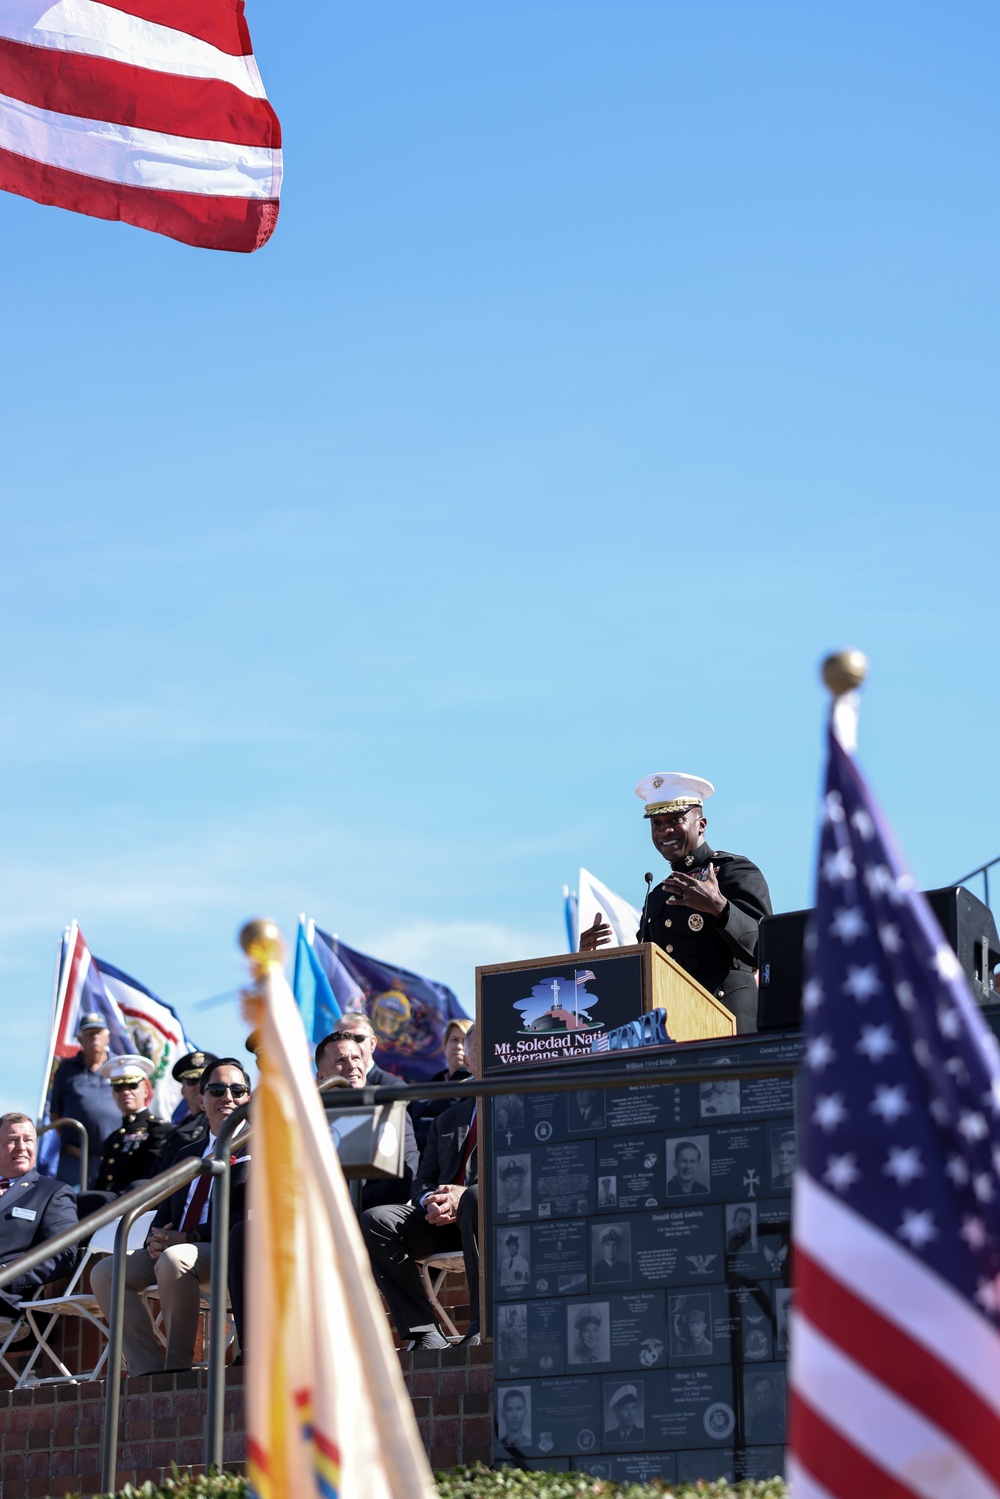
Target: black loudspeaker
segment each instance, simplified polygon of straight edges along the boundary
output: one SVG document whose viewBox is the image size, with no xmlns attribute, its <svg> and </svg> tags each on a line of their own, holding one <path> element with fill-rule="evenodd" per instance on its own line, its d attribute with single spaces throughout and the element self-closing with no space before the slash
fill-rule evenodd
<svg viewBox="0 0 1000 1499">
<path fill-rule="evenodd" d="M 769 916 L 760 923 L 758 955 L 759 983 L 758 1027 L 762 1031 L 798 1027 L 801 1023 L 801 995 L 803 979 L 803 943 L 811 909 Z M 956 886 L 923 892 L 950 945 L 954 949 L 974 995 L 981 1005 L 997 1001 L 991 985 L 993 967 L 1000 962 L 1000 939 L 992 911 L 964 887 Z"/>
</svg>

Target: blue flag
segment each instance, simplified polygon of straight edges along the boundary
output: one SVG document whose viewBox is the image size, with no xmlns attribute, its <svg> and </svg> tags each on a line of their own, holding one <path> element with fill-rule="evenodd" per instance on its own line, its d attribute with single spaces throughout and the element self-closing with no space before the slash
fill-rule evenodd
<svg viewBox="0 0 1000 1499">
<path fill-rule="evenodd" d="M 369 1017 L 378 1039 L 375 1060 L 381 1067 L 414 1082 L 426 1081 L 447 1067 L 443 1047 L 444 1031 L 450 1019 L 469 1019 L 453 992 L 445 985 L 353 950 L 334 936 L 309 923 L 312 942 L 300 927 L 300 942 L 297 950 L 294 989 L 309 1032 L 309 1021 L 303 997 L 309 1002 L 309 985 L 314 983 L 312 1034 L 315 1042 L 327 1034 L 341 1013 L 364 1013 Z M 320 1001 L 321 985 L 306 975 L 306 963 L 319 968 L 327 986 Z M 320 1004 L 332 1005 L 330 1024 L 319 1029 Z"/>
<path fill-rule="evenodd" d="M 328 977 L 314 947 L 315 924 L 300 917 L 297 937 L 293 984 L 294 997 L 301 1013 L 306 1036 L 314 1046 L 330 1033 L 343 1011 L 336 999 Z"/>
</svg>

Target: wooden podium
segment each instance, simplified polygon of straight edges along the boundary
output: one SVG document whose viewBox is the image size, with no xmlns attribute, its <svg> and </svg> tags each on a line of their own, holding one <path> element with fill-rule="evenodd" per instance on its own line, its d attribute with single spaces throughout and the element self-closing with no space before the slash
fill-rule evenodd
<svg viewBox="0 0 1000 1499">
<path fill-rule="evenodd" d="M 484 1072 L 491 1073 L 527 1064 L 552 1063 L 590 1051 L 601 1032 L 611 1034 L 657 1008 L 663 1011 L 670 1041 L 688 1041 L 730 1037 L 736 1033 L 735 1016 L 656 944 L 650 943 L 477 967 L 477 1017 Z"/>
</svg>

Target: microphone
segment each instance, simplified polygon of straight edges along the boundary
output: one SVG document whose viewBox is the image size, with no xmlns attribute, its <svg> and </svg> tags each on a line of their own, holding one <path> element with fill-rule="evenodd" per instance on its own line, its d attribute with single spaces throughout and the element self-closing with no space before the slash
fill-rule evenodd
<svg viewBox="0 0 1000 1499">
<path fill-rule="evenodd" d="M 641 915 L 640 926 L 637 941 L 642 944 L 646 939 L 647 913 L 648 901 L 650 896 L 652 883 L 654 877 L 652 872 L 646 872 L 644 876 L 646 884 L 646 892 Z"/>
</svg>

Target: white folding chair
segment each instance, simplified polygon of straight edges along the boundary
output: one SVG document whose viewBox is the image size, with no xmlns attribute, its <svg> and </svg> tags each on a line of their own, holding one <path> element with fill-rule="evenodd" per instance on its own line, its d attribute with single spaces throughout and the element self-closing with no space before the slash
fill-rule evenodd
<svg viewBox="0 0 1000 1499">
<path fill-rule="evenodd" d="M 439 1299 L 439 1295 L 449 1272 L 464 1272 L 464 1256 L 460 1253 L 448 1253 L 444 1252 L 427 1256 L 416 1260 L 423 1287 L 435 1313 L 450 1338 L 457 1339 L 461 1336 L 451 1317 Z"/>
<path fill-rule="evenodd" d="M 108 1327 L 99 1304 L 91 1291 L 80 1290 L 85 1272 L 94 1261 L 113 1252 L 118 1223 L 114 1221 L 95 1232 L 86 1246 L 65 1292 L 59 1296 L 38 1299 L 24 1306 L 25 1317 L 38 1343 L 14 1387 L 19 1388 L 29 1385 L 66 1382 L 80 1383 L 99 1378 L 106 1362 L 108 1349 Z M 99 1358 L 92 1368 L 74 1373 L 67 1367 L 50 1342 L 59 1320 L 64 1317 L 75 1317 L 87 1322 L 98 1331 L 102 1345 Z M 143 1246 L 154 1216 L 154 1209 L 138 1217 L 129 1232 L 128 1249 L 132 1250 Z M 34 1373 L 36 1361 L 43 1352 L 60 1373 L 40 1378 Z"/>
<path fill-rule="evenodd" d="M 16 1388 L 20 1376 L 19 1371 L 8 1361 L 8 1352 L 15 1356 L 24 1351 L 19 1346 L 31 1332 L 23 1305 L 19 1315 L 13 1318 L 5 1317 L 0 1318 L 0 1368 L 14 1380 Z M 45 1287 L 37 1287 L 36 1296 L 41 1295 Z"/>
</svg>

